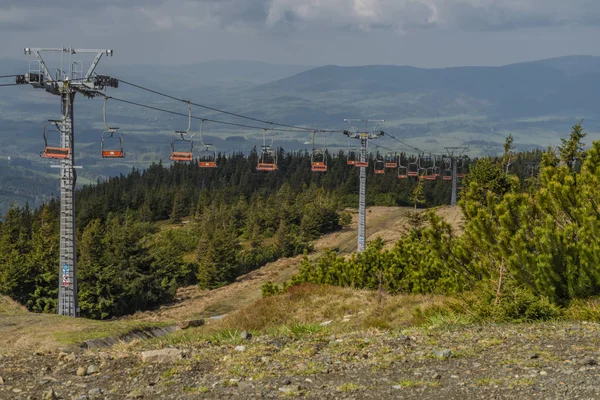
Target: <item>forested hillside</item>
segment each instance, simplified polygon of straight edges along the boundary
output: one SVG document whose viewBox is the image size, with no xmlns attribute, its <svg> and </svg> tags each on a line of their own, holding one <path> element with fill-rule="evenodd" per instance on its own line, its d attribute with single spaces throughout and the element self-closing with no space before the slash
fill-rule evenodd
<svg viewBox="0 0 600 400">
<path fill-rule="evenodd" d="M 457 236 L 448 224 L 433 213 L 427 213 L 428 226 L 418 226 L 405 238 L 399 240 L 393 249 L 383 250 L 380 242 L 375 240 L 365 252 L 346 259 L 331 252 L 316 262 L 305 260 L 298 275 L 292 279 L 292 284 L 307 282 L 383 290 L 393 293 L 432 293 L 474 295 L 465 305 L 472 316 L 503 320 L 522 319 L 526 320 L 554 318 L 560 314 L 559 307 L 600 294 L 600 260 L 597 241 L 600 224 L 599 212 L 600 142 L 594 142 L 590 150 L 584 150 L 583 139 L 586 135 L 580 125 L 575 125 L 569 139 L 564 139 L 557 150 L 550 149 L 543 154 L 539 173 L 523 180 L 510 172 L 510 164 L 514 161 L 507 141 L 505 158 L 481 159 L 471 168 L 460 204 L 466 221 L 463 233 Z M 266 293 L 277 293 L 280 288 L 267 286 Z"/>
<path fill-rule="evenodd" d="M 256 172 L 258 156 L 255 150 L 247 155 L 218 156 L 216 169 L 199 168 L 196 163 L 169 165 L 156 164 L 144 171 L 138 170 L 85 187 L 77 193 L 78 266 L 80 305 L 84 316 L 102 319 L 147 309 L 172 300 L 178 287 L 192 284 L 211 289 L 230 283 L 237 277 L 282 257 L 289 257 L 311 250 L 313 240 L 349 222 L 349 216 L 340 211 L 345 207 L 356 207 L 358 198 L 358 169 L 348 165 L 345 153 L 327 156 L 329 170 L 325 174 L 312 172 L 309 153 L 285 153 L 282 149 L 278 156 L 278 170 L 270 173 Z M 58 245 L 59 199 L 54 199 L 34 210 L 27 207 L 12 207 L 0 224 L 0 293 L 9 295 L 36 312 L 53 312 L 56 306 L 58 274 Z M 434 206 L 449 203 L 451 182 L 441 180 L 431 181 L 397 178 L 397 170 L 389 170 L 383 175 L 375 175 L 372 167 L 375 155 L 371 155 L 367 189 L 368 205 L 399 205 Z M 541 152 L 523 153 L 513 161 L 513 169 L 527 175 L 526 161 L 539 159 Z M 402 155 L 404 165 L 409 161 Z"/>
</svg>

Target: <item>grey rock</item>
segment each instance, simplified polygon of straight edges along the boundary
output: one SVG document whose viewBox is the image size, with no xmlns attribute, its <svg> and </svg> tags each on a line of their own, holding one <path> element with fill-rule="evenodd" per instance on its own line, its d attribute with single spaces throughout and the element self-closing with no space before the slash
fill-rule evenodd
<svg viewBox="0 0 600 400">
<path fill-rule="evenodd" d="M 533 353 L 529 355 L 529 359 L 538 359 L 539 357 L 540 356 L 536 353 Z"/>
<path fill-rule="evenodd" d="M 234 349 L 235 351 L 240 352 L 244 352 L 246 350 L 246 346 L 239 345 L 241 346 L 236 346 Z"/>
<path fill-rule="evenodd" d="M 286 379 L 281 383 L 286 386 L 288 385 L 291 385 L 292 381 L 290 379 Z"/>
<path fill-rule="evenodd" d="M 581 362 L 582 365 L 593 366 L 599 365 L 598 364 L 598 363 L 594 358 L 590 357 L 585 357 Z"/>
<path fill-rule="evenodd" d="M 240 337 L 244 340 L 250 340 L 253 336 L 250 332 L 246 331 L 242 331 Z"/>
<path fill-rule="evenodd" d="M 104 391 L 100 388 L 93 388 L 88 391 L 88 395 L 93 398 L 96 398 L 102 396 L 103 392 Z"/>
<path fill-rule="evenodd" d="M 181 350 L 173 348 L 168 348 L 166 349 L 147 351 L 142 352 L 141 355 L 142 362 L 153 363 L 170 363 L 174 362 L 183 358 L 183 353 Z"/>
<path fill-rule="evenodd" d="M 437 380 L 441 379 L 441 375 L 439 373 L 435 372 L 434 372 L 431 377 L 432 379 Z"/>
<path fill-rule="evenodd" d="M 80 396 L 75 398 L 75 400 L 89 400 L 89 397 L 86 395 L 82 395 Z"/>
<path fill-rule="evenodd" d="M 97 365 L 91 364 L 93 365 L 89 365 L 86 371 L 87 376 L 88 375 L 91 375 L 99 372 L 99 368 Z"/>
<path fill-rule="evenodd" d="M 280 387 L 277 389 L 281 392 L 286 393 L 299 392 L 301 391 L 301 387 L 298 385 L 287 385 L 289 386 Z"/>
<path fill-rule="evenodd" d="M 71 353 L 67 355 L 62 359 L 67 362 L 72 362 L 76 360 L 76 355 L 73 353 Z"/>
<path fill-rule="evenodd" d="M 449 359 L 453 354 L 451 350 L 447 349 L 437 349 L 439 350 L 435 350 L 434 353 L 435 357 L 442 359 Z"/>
</svg>

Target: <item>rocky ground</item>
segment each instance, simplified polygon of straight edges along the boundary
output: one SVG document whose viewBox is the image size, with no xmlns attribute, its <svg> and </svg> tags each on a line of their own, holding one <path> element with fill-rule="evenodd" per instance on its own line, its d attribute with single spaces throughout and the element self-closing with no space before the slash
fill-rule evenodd
<svg viewBox="0 0 600 400">
<path fill-rule="evenodd" d="M 120 399 L 127 398 L 160 399 L 236 399 L 301 397 L 315 399 L 495 399 L 600 399 L 600 325 L 592 323 L 560 323 L 537 324 L 444 326 L 383 332 L 374 330 L 332 334 L 327 325 L 300 325 L 266 335 L 243 339 L 237 331 L 212 336 L 200 335 L 201 329 L 189 330 L 158 340 L 120 345 L 99 351 L 86 350 L 18 353 L 0 356 L 0 399 Z"/>
</svg>

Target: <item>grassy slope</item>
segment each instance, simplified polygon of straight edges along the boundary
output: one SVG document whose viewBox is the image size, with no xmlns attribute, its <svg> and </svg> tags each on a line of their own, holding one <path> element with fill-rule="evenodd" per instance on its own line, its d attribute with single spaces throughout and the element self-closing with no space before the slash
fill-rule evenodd
<svg viewBox="0 0 600 400">
<path fill-rule="evenodd" d="M 290 278 L 298 269 L 302 257 L 297 257 L 279 260 L 251 273 L 241 277 L 231 285 L 212 291 L 201 290 L 194 286 L 180 289 L 177 301 L 156 311 L 148 311 L 115 321 L 96 321 L 81 319 L 74 319 L 53 315 L 29 313 L 22 307 L 4 297 L 0 297 L 0 349 L 38 348 L 42 349 L 62 347 L 95 338 L 122 335 L 131 331 L 155 325 L 171 324 L 175 321 L 224 314 L 243 309 L 261 298 L 261 285 L 267 281 L 280 283 Z M 392 245 L 405 231 L 406 213 L 411 211 L 406 208 L 374 207 L 369 209 L 367 217 L 367 235 L 370 240 L 378 236 L 383 238 L 387 245 Z M 315 245 L 316 251 L 309 257 L 314 258 L 320 256 L 326 248 L 338 248 L 343 255 L 352 252 L 356 243 L 356 214 L 353 223 L 348 229 L 322 237 Z M 457 208 L 443 207 L 437 211 L 448 219 L 460 230 L 460 212 Z M 372 302 L 374 294 L 364 294 L 363 301 Z M 411 300 L 411 304 L 417 304 L 420 300 Z"/>
</svg>

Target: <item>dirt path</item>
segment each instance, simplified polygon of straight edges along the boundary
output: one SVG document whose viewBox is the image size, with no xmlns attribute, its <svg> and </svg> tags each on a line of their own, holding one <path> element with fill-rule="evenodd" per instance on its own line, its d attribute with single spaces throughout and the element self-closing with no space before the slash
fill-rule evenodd
<svg viewBox="0 0 600 400">
<path fill-rule="evenodd" d="M 268 264 L 260 269 L 238 278 L 235 282 L 227 286 L 211 291 L 201 289 L 196 286 L 185 287 L 178 290 L 176 303 L 162 307 L 158 310 L 138 313 L 127 318 L 145 321 L 157 321 L 205 318 L 226 314 L 246 306 L 250 304 L 261 297 L 261 287 L 267 280 L 279 284 L 291 278 L 298 270 L 302 257 L 298 256 L 293 258 L 285 258 Z M 398 207 L 372 207 L 367 210 L 367 242 L 379 237 L 383 239 L 386 247 L 391 247 L 403 235 L 407 232 L 407 214 L 413 212 L 412 208 Z M 310 255 L 310 260 L 320 257 L 326 249 L 338 249 L 340 254 L 349 254 L 355 251 L 357 243 L 357 210 L 346 210 L 352 213 L 353 221 L 351 225 L 343 230 L 323 237 L 315 243 L 315 252 Z M 462 215 L 458 207 L 440 207 L 436 212 L 445 218 L 456 228 L 457 232 L 461 232 Z"/>
</svg>

